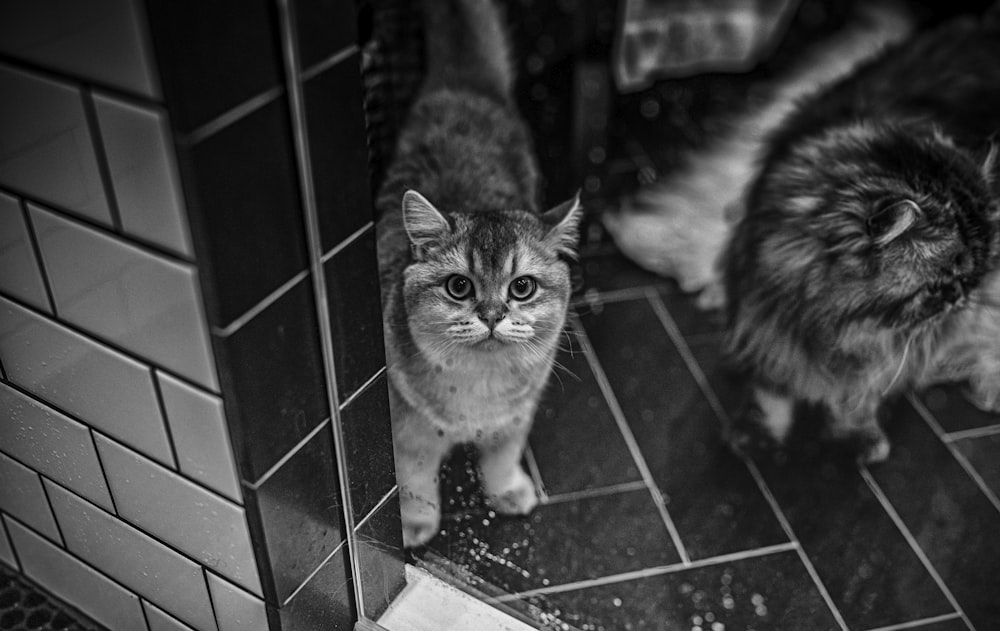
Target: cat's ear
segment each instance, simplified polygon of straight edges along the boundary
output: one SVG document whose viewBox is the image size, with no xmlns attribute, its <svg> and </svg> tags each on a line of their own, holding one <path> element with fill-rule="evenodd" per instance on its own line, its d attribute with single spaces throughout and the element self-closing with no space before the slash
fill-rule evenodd
<svg viewBox="0 0 1000 631">
<path fill-rule="evenodd" d="M 426 198 L 416 191 L 411 189 L 406 191 L 402 200 L 402 209 L 404 226 L 409 237 L 415 256 L 419 257 L 419 253 L 429 244 L 441 239 L 450 233 L 450 226 L 448 221 Z"/>
<path fill-rule="evenodd" d="M 909 230 L 912 226 L 916 224 L 922 214 L 920 207 L 913 201 L 906 199 L 901 199 L 888 202 L 876 207 L 869 216 L 866 221 L 869 234 L 877 245 L 885 245 L 895 240 Z"/>
<path fill-rule="evenodd" d="M 580 201 L 580 192 L 578 192 L 570 199 L 543 213 L 542 218 L 543 223 L 549 228 L 544 239 L 548 244 L 560 254 L 575 259 L 579 233 L 579 225 L 582 219 L 583 211 Z"/>
</svg>

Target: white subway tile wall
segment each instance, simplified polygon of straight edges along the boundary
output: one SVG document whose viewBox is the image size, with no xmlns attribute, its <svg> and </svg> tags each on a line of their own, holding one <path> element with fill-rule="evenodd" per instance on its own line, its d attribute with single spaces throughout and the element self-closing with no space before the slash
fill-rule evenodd
<svg viewBox="0 0 1000 631">
<path fill-rule="evenodd" d="M 59 206 L 106 225 L 112 224 L 111 213 L 103 187 L 93 140 L 84 109 L 84 95 L 72 87 L 0 64 L 0 118 L 4 123 L 0 128 L 0 185 Z"/>
<path fill-rule="evenodd" d="M 0 193 L 0 289 L 36 308 L 51 312 L 42 276 L 18 199 L 12 196 Z"/>
<path fill-rule="evenodd" d="M 114 579 L 130 587 L 138 594 L 198 629 L 216 629 L 206 581 L 199 565 L 111 514 L 55 484 L 46 481 L 47 491 L 68 550 Z"/>
<path fill-rule="evenodd" d="M 99 435 L 96 442 L 119 514 L 130 522 L 170 544 L 196 560 L 260 595 L 261 587 L 253 554 L 244 509 L 159 466 L 138 454 Z"/>
<path fill-rule="evenodd" d="M 143 601 L 143 606 L 146 612 L 146 616 L 148 623 L 149 631 L 190 631 L 191 628 L 147 601 Z"/>
<path fill-rule="evenodd" d="M 0 384 L 0 408 L 8 412 L 0 418 L 0 444 L 4 452 L 20 462 L 66 486 L 108 510 L 113 510 L 111 499 L 90 433 L 86 426 L 42 404 L 5 384 Z"/>
<path fill-rule="evenodd" d="M 167 466 L 174 466 L 165 424 L 161 416 L 149 367 L 0 297 L 0 352 L 8 378 L 13 383 L 54 404 L 93 427 L 125 442 Z"/>
<path fill-rule="evenodd" d="M 120 100 L 110 96 L 94 94 L 95 108 L 124 232 L 146 240 L 186 256 L 191 256 L 191 241 L 177 182 L 177 174 L 163 115 L 159 111 Z"/>
<path fill-rule="evenodd" d="M 208 578 L 210 591 L 216 611 L 220 631 L 264 631 L 268 629 L 267 617 L 264 602 L 214 574 L 209 571 Z"/>
<path fill-rule="evenodd" d="M 180 471 L 189 477 L 204 484 L 238 503 L 242 504 L 242 498 L 224 414 L 222 401 L 219 397 L 197 389 L 161 371 L 155 371 L 158 380 L 164 406 L 164 410 L 173 439 Z"/>
<path fill-rule="evenodd" d="M 159 92 L 142 13 L 142 3 L 135 0 L 92 0 L 82 3 L 77 0 L 4 0 L 4 19 L 0 21 L 0 52 L 71 75 L 92 80 L 148 97 L 158 98 Z"/>
<path fill-rule="evenodd" d="M 0 519 L 0 563 L 3 563 L 12 568 L 19 569 L 11 546 L 6 527 L 3 522 L 3 519 Z"/>
<path fill-rule="evenodd" d="M 145 3 L 138 0 L 9 0 L 0 25 L 0 263 L 0 560 L 110 628 L 137 631 L 244 629 L 267 629 L 267 618 L 209 338 L 185 204 L 146 25 Z"/>
<path fill-rule="evenodd" d="M 210 389 L 217 390 L 217 383 L 209 345 L 207 327 L 200 301 L 193 266 L 166 259 L 129 244 L 122 240 L 94 230 L 82 223 L 66 219 L 34 205 L 28 205 L 59 316 L 88 331 L 112 341 Z"/>
<path fill-rule="evenodd" d="M 56 543 L 62 542 L 38 474 L 29 468 L 0 453 L 0 508 L 30 526 Z"/>
<path fill-rule="evenodd" d="M 5 517 L 5 523 L 22 564 L 25 575 L 36 582 L 45 586 L 50 592 L 79 609 L 113 631 L 134 631 L 146 628 L 141 605 L 138 597 L 114 581 L 107 578 L 26 528 Z"/>
</svg>

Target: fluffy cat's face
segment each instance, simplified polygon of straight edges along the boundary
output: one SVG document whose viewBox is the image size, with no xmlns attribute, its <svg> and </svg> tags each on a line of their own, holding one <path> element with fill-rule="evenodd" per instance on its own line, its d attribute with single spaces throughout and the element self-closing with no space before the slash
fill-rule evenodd
<svg viewBox="0 0 1000 631">
<path fill-rule="evenodd" d="M 809 161 L 811 183 L 780 180 L 779 193 L 769 201 L 784 213 L 787 230 L 765 237 L 762 260 L 777 278 L 785 277 L 787 287 L 793 275 L 806 285 L 800 295 L 807 296 L 816 316 L 841 323 L 869 318 L 888 328 L 906 330 L 926 324 L 965 304 L 986 273 L 996 268 L 998 255 L 998 208 L 983 169 L 955 151 L 947 140 L 939 137 L 915 138 L 900 130 L 861 129 L 842 132 L 823 146 L 812 145 L 795 158 Z"/>
<path fill-rule="evenodd" d="M 546 360 L 564 324 L 570 290 L 569 266 L 559 257 L 572 253 L 580 207 L 575 200 L 540 217 L 524 211 L 456 213 L 446 218 L 425 200 L 410 191 L 404 204 L 404 217 L 416 259 L 404 271 L 404 292 L 411 332 L 422 351 L 434 361 L 443 363 L 462 354 L 532 363 Z"/>
</svg>

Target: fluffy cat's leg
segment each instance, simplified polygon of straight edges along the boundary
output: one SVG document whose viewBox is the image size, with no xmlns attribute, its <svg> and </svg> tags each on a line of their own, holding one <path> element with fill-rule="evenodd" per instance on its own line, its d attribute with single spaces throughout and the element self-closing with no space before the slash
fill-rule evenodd
<svg viewBox="0 0 1000 631">
<path fill-rule="evenodd" d="M 791 429 L 793 421 L 794 400 L 788 396 L 782 395 L 760 385 L 755 385 L 752 390 L 752 399 L 749 403 L 747 412 L 742 419 L 729 424 L 725 429 L 724 438 L 733 450 L 738 453 L 750 452 L 763 448 L 768 448 L 783 444 Z"/>
<path fill-rule="evenodd" d="M 426 544 L 437 534 L 440 526 L 441 508 L 439 485 L 439 470 L 442 462 L 452 446 L 451 442 L 431 427 L 415 427 L 422 422 L 415 420 L 402 432 L 397 433 L 394 445 L 397 482 L 399 486 L 400 506 L 404 547 L 411 548 Z"/>
<path fill-rule="evenodd" d="M 843 396 L 835 403 L 830 403 L 830 421 L 827 427 L 827 436 L 836 441 L 846 443 L 856 454 L 859 461 L 866 463 L 876 463 L 886 460 L 890 451 L 890 444 L 878 422 L 878 412 L 881 402 L 881 398 L 871 393 L 865 393 L 859 396 Z"/>
<path fill-rule="evenodd" d="M 527 514 L 537 505 L 538 499 L 534 483 L 520 465 L 527 437 L 527 430 L 503 434 L 498 434 L 479 443 L 481 454 L 480 465 L 482 473 L 483 488 L 490 503 L 499 512 L 505 514 Z"/>
</svg>

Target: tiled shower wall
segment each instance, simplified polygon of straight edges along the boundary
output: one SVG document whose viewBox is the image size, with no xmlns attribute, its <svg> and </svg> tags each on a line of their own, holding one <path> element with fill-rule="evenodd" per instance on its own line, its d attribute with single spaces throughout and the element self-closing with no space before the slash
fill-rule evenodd
<svg viewBox="0 0 1000 631">
<path fill-rule="evenodd" d="M 359 616 L 375 618 L 402 585 L 398 503 L 395 495 L 354 6 L 349 0 L 148 0 L 9 0 L 0 7 L 0 420 L 0 559 L 113 629 L 350 629 Z"/>
</svg>

